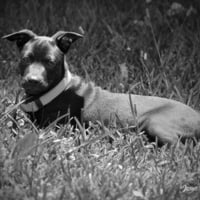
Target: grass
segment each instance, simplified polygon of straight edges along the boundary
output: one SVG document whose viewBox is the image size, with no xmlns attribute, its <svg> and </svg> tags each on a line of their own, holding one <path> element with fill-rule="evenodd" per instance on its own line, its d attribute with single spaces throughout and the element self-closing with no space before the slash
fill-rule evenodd
<svg viewBox="0 0 200 200">
<path fill-rule="evenodd" d="M 151 144 L 146 141 L 143 133 L 137 133 L 133 127 L 105 127 L 99 122 L 95 124 L 91 123 L 88 129 L 80 125 L 74 131 L 69 124 L 61 127 L 52 126 L 39 131 L 18 108 L 13 113 L 13 106 L 18 103 L 18 99 L 20 88 L 20 79 L 16 72 L 17 70 L 18 52 L 14 46 L 6 41 L 1 41 L 0 52 L 0 146 L 0 199 L 10 200 L 55 199 L 122 199 L 127 200 L 168 199 L 195 200 L 200 198 L 200 143 L 195 145 L 189 141 L 184 144 L 178 144 L 169 148 L 165 146 L 158 148 L 156 144 Z M 4 35 L 23 28 L 28 28 L 39 34 L 51 35 L 60 29 L 86 33 L 84 39 L 73 45 L 67 56 L 71 71 L 96 82 L 96 84 L 112 91 L 149 95 L 157 95 L 175 99 L 186 103 L 199 110 L 200 45 L 200 23 L 198 13 L 192 13 L 187 15 L 190 5 L 183 4 L 186 10 L 169 17 L 169 9 L 173 2 L 168 0 L 163 2 L 154 0 L 150 3 L 138 0 L 116 1 L 71 0 L 67 1 L 58 0 L 54 1 L 24 0 L 16 1 L 8 0 L 4 6 L 4 11 L 0 16 L 0 35 Z M 198 2 L 194 1 L 193 7 L 199 12 Z M 39 134 L 38 141 L 32 145 L 32 139 Z M 112 145 L 108 141 L 108 135 L 114 139 Z M 27 139 L 26 143 L 20 142 L 24 135 Z M 134 110 L 134 104 L 130 109 Z"/>
</svg>

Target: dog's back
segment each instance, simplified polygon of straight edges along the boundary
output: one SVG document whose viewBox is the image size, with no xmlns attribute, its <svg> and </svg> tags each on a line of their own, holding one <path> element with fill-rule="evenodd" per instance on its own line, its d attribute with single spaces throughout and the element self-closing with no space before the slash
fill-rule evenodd
<svg viewBox="0 0 200 200">
<path fill-rule="evenodd" d="M 177 101 L 159 97 L 149 96 L 133 95 L 117 93 L 112 93 L 90 84 L 86 85 L 84 82 L 85 92 L 89 86 L 91 92 L 81 93 L 81 91 L 77 91 L 77 94 L 81 94 L 84 98 L 84 105 L 83 120 L 89 121 L 102 120 L 106 124 L 113 120 L 113 118 L 121 124 L 135 125 L 136 121 L 140 127 L 153 137 L 158 137 L 163 143 L 167 142 L 172 143 L 176 142 L 178 138 L 183 137 L 183 138 L 187 137 L 200 136 L 200 114 L 188 106 L 184 104 Z"/>
</svg>

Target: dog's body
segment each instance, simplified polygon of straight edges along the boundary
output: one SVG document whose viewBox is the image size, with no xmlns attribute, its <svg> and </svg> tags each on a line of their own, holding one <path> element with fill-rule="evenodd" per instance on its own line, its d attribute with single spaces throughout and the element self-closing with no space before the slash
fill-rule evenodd
<svg viewBox="0 0 200 200">
<path fill-rule="evenodd" d="M 80 122 L 81 118 L 85 122 L 100 120 L 106 125 L 114 121 L 123 125 L 136 125 L 136 119 L 140 129 L 145 131 L 151 138 L 157 137 L 161 143 L 175 143 L 179 138 L 200 137 L 200 114 L 196 111 L 186 105 L 176 101 L 164 98 L 150 96 L 132 95 L 117 93 L 113 93 L 96 86 L 90 82 L 87 83 L 77 76 L 70 73 L 68 66 L 65 60 L 65 55 L 72 42 L 81 37 L 81 35 L 73 32 L 59 32 L 51 37 L 38 36 L 31 31 L 27 30 L 22 31 L 8 35 L 4 37 L 11 41 L 16 41 L 22 55 L 21 61 L 19 65 L 23 81 L 23 86 L 28 97 L 31 97 L 31 101 L 22 105 L 22 108 L 31 115 L 31 119 L 37 123 L 41 127 L 46 126 L 61 116 L 67 114 L 70 110 L 70 117 L 76 117 Z M 66 123 L 66 118 L 62 118 L 58 123 Z M 137 106 L 134 110 L 132 105 Z M 76 122 L 72 120 L 72 123 Z"/>
</svg>

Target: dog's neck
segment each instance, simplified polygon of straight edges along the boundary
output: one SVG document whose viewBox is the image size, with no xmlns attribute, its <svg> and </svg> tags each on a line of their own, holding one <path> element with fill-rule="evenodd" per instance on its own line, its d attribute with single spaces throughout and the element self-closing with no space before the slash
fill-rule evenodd
<svg viewBox="0 0 200 200">
<path fill-rule="evenodd" d="M 68 69 L 68 65 L 65 61 L 64 65 L 65 67 L 65 75 L 59 83 L 47 92 L 41 96 L 37 98 L 33 98 L 35 99 L 31 101 L 28 100 L 21 104 L 21 109 L 26 112 L 36 112 L 44 106 L 51 102 L 54 99 L 59 95 L 65 90 L 69 89 L 72 85 L 72 75 Z"/>
</svg>

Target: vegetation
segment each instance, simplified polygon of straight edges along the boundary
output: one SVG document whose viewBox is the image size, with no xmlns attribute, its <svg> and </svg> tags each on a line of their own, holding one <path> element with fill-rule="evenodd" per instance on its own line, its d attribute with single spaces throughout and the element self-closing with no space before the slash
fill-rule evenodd
<svg viewBox="0 0 200 200">
<path fill-rule="evenodd" d="M 17 73 L 18 52 L 14 45 L 6 41 L 1 41 L 0 54 L 0 199 L 30 200 L 85 199 L 129 200 L 166 199 L 197 200 L 200 196 L 200 143 L 188 141 L 184 144 L 178 143 L 174 146 L 158 148 L 156 142 L 152 144 L 147 142 L 144 133 L 136 131 L 133 127 L 106 127 L 100 122 L 91 125 L 87 129 L 79 124 L 75 130 L 68 124 L 59 128 L 54 124 L 43 130 L 37 129 L 17 106 L 22 94 L 20 86 L 20 78 Z M 123 1 L 105 0 L 99 1 L 95 0 L 59 0 L 55 1 L 25 0 L 14 1 L 8 0 L 0 8 L 0 35 L 4 35 L 21 29 L 28 28 L 39 34 L 51 35 L 60 29 L 84 33 L 85 37 L 72 46 L 67 56 L 71 71 L 94 81 L 99 85 L 112 91 L 149 95 L 163 96 L 184 102 L 199 110 L 200 83 L 199 79 L 200 75 L 200 24 L 198 0 L 185 4 L 176 4 L 172 1 L 146 0 L 129 0 Z M 31 140 L 39 134 L 37 143 L 31 144 Z M 109 144 L 108 137 L 112 137 L 113 142 Z M 20 142 L 23 137 L 27 138 L 26 142 Z"/>
</svg>

